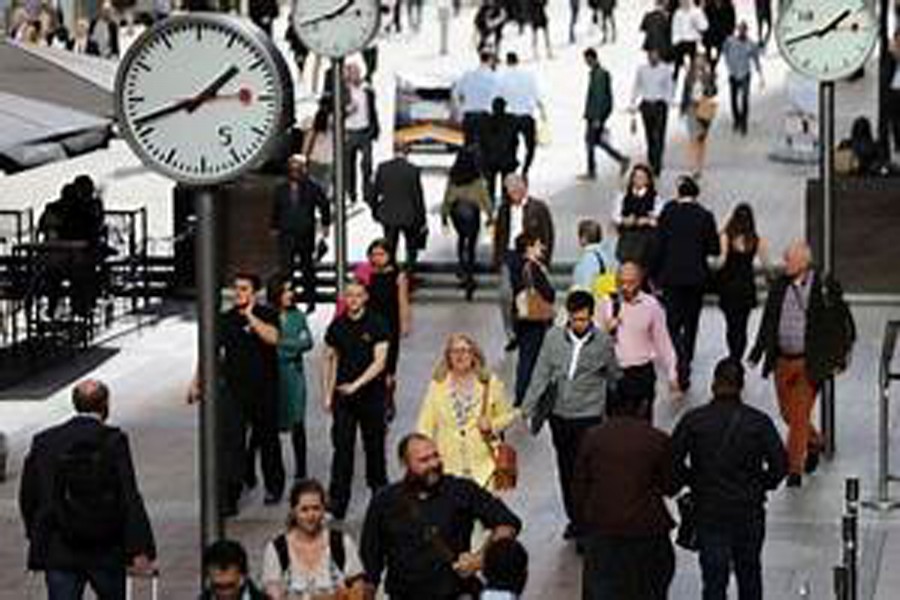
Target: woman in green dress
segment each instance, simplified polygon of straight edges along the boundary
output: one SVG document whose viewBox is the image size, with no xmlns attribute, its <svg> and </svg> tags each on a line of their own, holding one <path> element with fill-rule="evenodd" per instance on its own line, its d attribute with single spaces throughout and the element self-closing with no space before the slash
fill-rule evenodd
<svg viewBox="0 0 900 600">
<path fill-rule="evenodd" d="M 278 310 L 280 318 L 280 335 L 277 349 L 279 381 L 279 428 L 281 432 L 290 431 L 295 463 L 295 479 L 300 480 L 306 478 L 306 449 L 305 416 L 307 397 L 307 387 L 304 370 L 303 355 L 313 347 L 313 339 L 304 314 L 296 308 L 294 294 L 290 278 L 286 276 L 279 276 L 271 280 L 268 291 L 268 298 L 270 305 Z"/>
</svg>

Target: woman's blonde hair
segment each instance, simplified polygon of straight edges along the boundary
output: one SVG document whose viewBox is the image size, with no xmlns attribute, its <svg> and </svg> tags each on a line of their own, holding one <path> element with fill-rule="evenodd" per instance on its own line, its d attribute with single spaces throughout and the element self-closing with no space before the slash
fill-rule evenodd
<svg viewBox="0 0 900 600">
<path fill-rule="evenodd" d="M 432 375 L 432 379 L 437 382 L 443 382 L 447 377 L 450 371 L 450 364 L 451 348 L 457 343 L 461 341 L 466 343 L 471 350 L 474 366 L 474 370 L 478 379 L 483 382 L 488 381 L 490 377 L 483 351 L 477 342 L 467 334 L 458 332 L 451 334 L 447 337 L 441 359 L 436 364 Z"/>
</svg>

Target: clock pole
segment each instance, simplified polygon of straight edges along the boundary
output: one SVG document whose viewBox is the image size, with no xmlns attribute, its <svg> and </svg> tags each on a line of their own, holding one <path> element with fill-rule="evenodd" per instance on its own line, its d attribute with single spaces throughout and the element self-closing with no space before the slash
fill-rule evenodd
<svg viewBox="0 0 900 600">
<path fill-rule="evenodd" d="M 336 293 L 338 297 L 342 296 L 345 290 L 347 270 L 347 232 L 345 192 L 345 169 L 355 167 L 345 163 L 345 114 L 343 77 L 344 57 L 337 57 L 332 60 L 332 75 L 334 110 L 334 136 L 333 151 L 335 203 L 335 251 Z"/>
<path fill-rule="evenodd" d="M 819 88 L 820 160 L 819 168 L 823 191 L 822 214 L 821 247 L 822 266 L 825 273 L 834 274 L 834 189 L 835 105 L 835 85 L 833 81 L 821 81 Z M 833 376 L 824 381 L 822 388 L 822 404 L 820 412 L 820 423 L 823 437 L 825 458 L 833 458 L 835 450 L 835 401 Z"/>
<path fill-rule="evenodd" d="M 219 398 L 216 329 L 219 307 L 219 284 L 217 272 L 216 213 L 214 189 L 207 187 L 197 188 L 195 207 L 198 227 L 196 268 L 197 278 L 199 325 L 199 350 L 200 380 L 203 384 L 203 399 L 200 403 L 200 462 L 201 538 L 202 548 L 223 537 L 223 524 L 219 508 L 219 492 L 225 490 L 218 490 L 218 458 L 217 454 Z"/>
</svg>

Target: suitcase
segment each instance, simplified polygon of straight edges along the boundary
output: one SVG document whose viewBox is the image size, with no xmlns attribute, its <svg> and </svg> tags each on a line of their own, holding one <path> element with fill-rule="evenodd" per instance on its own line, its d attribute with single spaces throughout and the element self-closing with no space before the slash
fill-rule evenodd
<svg viewBox="0 0 900 600">
<path fill-rule="evenodd" d="M 159 600 L 159 584 L 160 574 L 158 568 L 149 574 L 138 574 L 129 572 L 126 582 L 126 600 L 133 600 L 135 588 L 140 588 L 147 587 L 142 583 L 137 582 L 149 580 L 150 596 L 153 600 Z"/>
</svg>

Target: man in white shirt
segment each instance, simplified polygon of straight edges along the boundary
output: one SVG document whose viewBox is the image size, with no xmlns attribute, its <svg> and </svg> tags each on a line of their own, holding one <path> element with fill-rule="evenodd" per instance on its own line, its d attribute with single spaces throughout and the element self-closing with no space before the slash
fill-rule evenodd
<svg viewBox="0 0 900 600">
<path fill-rule="evenodd" d="M 684 62 L 686 56 L 691 63 L 694 59 L 698 45 L 709 26 L 704 10 L 694 4 L 694 0 L 680 0 L 680 5 L 674 12 L 672 19 L 671 36 L 674 52 L 674 64 L 673 79 L 677 80 L 679 71 Z"/>
<path fill-rule="evenodd" d="M 373 192 L 372 185 L 373 164 L 372 153 L 372 145 L 379 133 L 379 128 L 375 105 L 374 90 L 364 82 L 360 66 L 355 63 L 349 63 L 343 68 L 348 98 L 347 110 L 345 122 L 346 130 L 345 163 L 345 184 L 346 192 L 351 203 L 355 203 L 357 199 L 357 155 L 361 153 L 361 164 L 363 197 L 368 200 Z"/>
<path fill-rule="evenodd" d="M 674 94 L 673 67 L 661 60 L 659 50 L 648 50 L 648 63 L 638 67 L 634 82 L 630 107 L 632 114 L 639 111 L 644 127 L 648 161 L 654 174 L 659 177 L 663 166 L 663 155 L 665 146 L 668 110 Z"/>
<path fill-rule="evenodd" d="M 495 57 L 491 51 L 481 51 L 480 56 L 480 63 L 478 67 L 468 71 L 456 82 L 452 93 L 454 102 L 459 112 L 462 116 L 462 122 L 465 146 L 469 146 L 477 142 L 484 119 L 490 114 L 492 102 L 499 92 L 499 84 L 498 77 L 494 69 Z"/>
<path fill-rule="evenodd" d="M 506 70 L 499 75 L 499 87 L 501 96 L 507 101 L 507 112 L 515 117 L 519 133 L 525 142 L 526 152 L 522 173 L 526 178 L 533 162 L 537 142 L 536 123 L 533 115 L 536 109 L 540 111 L 542 118 L 546 119 L 546 113 L 534 75 L 530 72 L 519 67 L 519 58 L 515 52 L 508 52 L 506 56 Z"/>
</svg>

